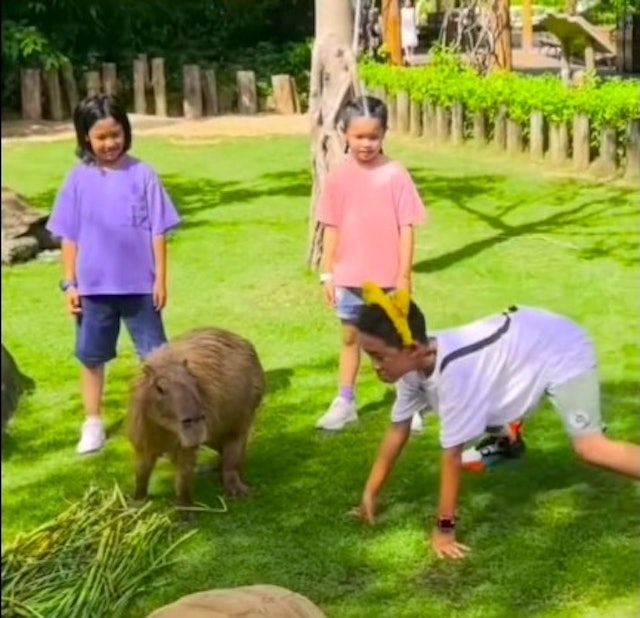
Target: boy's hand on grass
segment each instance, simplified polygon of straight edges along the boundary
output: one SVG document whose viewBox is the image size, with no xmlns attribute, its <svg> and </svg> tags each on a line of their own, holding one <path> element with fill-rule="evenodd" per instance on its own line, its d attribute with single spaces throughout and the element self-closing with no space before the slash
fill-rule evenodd
<svg viewBox="0 0 640 618">
<path fill-rule="evenodd" d="M 370 525 L 375 525 L 376 505 L 376 499 L 373 495 L 365 493 L 363 495 L 359 509 L 359 517 L 364 521 Z"/>
<path fill-rule="evenodd" d="M 439 558 L 444 559 L 444 558 L 459 559 L 464 558 L 466 553 L 470 551 L 470 547 L 457 542 L 455 536 L 455 532 L 443 532 L 435 528 L 432 533 L 431 538 L 431 545 L 433 550 Z"/>
<path fill-rule="evenodd" d="M 81 303 L 80 296 L 77 289 L 73 288 L 69 288 L 65 293 L 66 304 L 68 312 L 72 315 L 77 315 L 81 313 Z"/>
</svg>

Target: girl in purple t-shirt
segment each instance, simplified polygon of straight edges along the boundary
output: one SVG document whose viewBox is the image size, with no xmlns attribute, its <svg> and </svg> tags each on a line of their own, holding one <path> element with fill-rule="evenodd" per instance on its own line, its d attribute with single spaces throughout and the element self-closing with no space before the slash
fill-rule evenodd
<svg viewBox="0 0 640 618">
<path fill-rule="evenodd" d="M 180 223 L 178 213 L 155 172 L 146 164 L 128 155 L 132 140 L 131 126 L 125 110 L 113 96 L 97 95 L 86 99 L 75 108 L 74 117 L 79 162 L 67 176 L 57 195 L 47 227 L 52 234 L 61 238 L 63 278 L 60 284 L 69 313 L 75 317 L 76 327 L 75 355 L 82 364 L 81 387 L 86 416 L 77 450 L 81 454 L 100 450 L 105 443 L 105 432 L 101 414 L 101 407 L 106 363 L 115 358 L 121 322 L 126 326 L 141 359 L 166 341 L 161 312 L 166 302 L 166 233 Z"/>
<path fill-rule="evenodd" d="M 317 428 L 335 431 L 358 419 L 354 394 L 354 388 L 360 362 L 360 352 L 354 322 L 363 304 L 361 287 L 365 281 L 373 281 L 385 289 L 410 289 L 414 242 L 414 227 L 425 219 L 425 207 L 408 171 L 402 164 L 383 155 L 382 144 L 387 128 L 387 108 L 381 100 L 370 96 L 365 96 L 348 103 L 342 112 L 343 124 L 348 149 L 346 160 L 328 174 L 317 206 L 317 219 L 324 227 L 321 278 L 326 302 L 335 308 L 337 316 L 342 323 L 342 341 L 339 364 L 339 391 L 326 412 L 316 423 Z M 416 414 L 414 431 L 421 430 L 421 418 Z"/>
</svg>

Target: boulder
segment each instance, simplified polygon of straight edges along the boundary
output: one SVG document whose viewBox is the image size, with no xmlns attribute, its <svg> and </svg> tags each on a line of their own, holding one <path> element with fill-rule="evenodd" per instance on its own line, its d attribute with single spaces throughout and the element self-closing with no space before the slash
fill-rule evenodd
<svg viewBox="0 0 640 618">
<path fill-rule="evenodd" d="M 2 235 L 1 240 L 3 264 L 12 264 L 33 259 L 42 251 L 60 248 L 60 241 L 49 233 L 45 228 L 49 215 L 28 204 L 24 198 L 8 188 L 2 187 Z"/>
<path fill-rule="evenodd" d="M 254 585 L 227 589 L 217 589 L 193 594 L 183 597 L 176 602 L 155 611 L 146 618 L 326 618 L 319 608 L 304 596 L 281 587 L 270 585 Z"/>
</svg>

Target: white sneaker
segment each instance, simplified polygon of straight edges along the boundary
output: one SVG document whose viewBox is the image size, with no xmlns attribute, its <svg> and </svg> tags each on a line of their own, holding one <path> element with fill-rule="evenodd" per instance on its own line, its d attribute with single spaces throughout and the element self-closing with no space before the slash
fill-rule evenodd
<svg viewBox="0 0 640 618">
<path fill-rule="evenodd" d="M 103 447 L 106 440 L 106 436 L 103 423 L 100 418 L 89 418 L 83 423 L 82 427 L 81 438 L 77 446 L 77 454 L 86 454 L 100 450 Z"/>
<path fill-rule="evenodd" d="M 334 431 L 341 430 L 346 424 L 357 421 L 358 417 L 355 402 L 346 400 L 338 395 L 332 402 L 328 410 L 316 423 L 316 428 Z"/>
<path fill-rule="evenodd" d="M 422 433 L 424 428 L 423 420 L 422 416 L 417 412 L 412 418 L 411 425 L 411 433 Z"/>
</svg>

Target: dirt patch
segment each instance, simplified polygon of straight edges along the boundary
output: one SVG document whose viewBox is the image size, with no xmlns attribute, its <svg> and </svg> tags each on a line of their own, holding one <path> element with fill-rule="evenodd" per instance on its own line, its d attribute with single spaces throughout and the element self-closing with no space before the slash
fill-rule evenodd
<svg viewBox="0 0 640 618">
<path fill-rule="evenodd" d="M 307 115 L 286 115 L 264 114 L 249 116 L 229 115 L 205 118 L 201 120 L 186 120 L 182 118 L 167 118 L 130 114 L 129 116 L 135 135 L 150 135 L 192 140 L 210 140 L 222 137 L 276 135 L 291 135 L 304 134 L 309 131 L 309 121 Z M 2 122 L 2 144 L 30 141 L 52 141 L 73 139 L 75 135 L 71 121 L 55 122 L 51 121 L 33 122 L 19 120 Z"/>
</svg>

